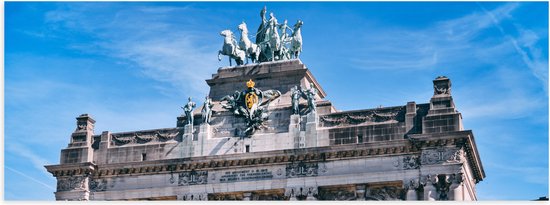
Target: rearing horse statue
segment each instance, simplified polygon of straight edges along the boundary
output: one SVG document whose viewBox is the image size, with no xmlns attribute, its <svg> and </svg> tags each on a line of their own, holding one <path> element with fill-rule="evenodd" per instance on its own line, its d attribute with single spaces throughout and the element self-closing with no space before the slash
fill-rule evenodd
<svg viewBox="0 0 550 205">
<path fill-rule="evenodd" d="M 290 51 L 291 57 L 295 58 L 299 58 L 299 56 L 302 50 L 302 44 L 301 27 L 303 24 L 304 23 L 300 20 L 298 20 L 296 24 L 294 26 L 294 32 L 292 33 Z"/>
<path fill-rule="evenodd" d="M 238 46 L 233 34 L 230 30 L 224 30 L 220 32 L 220 35 L 224 37 L 224 43 L 222 49 L 223 50 L 219 50 L 218 55 L 218 60 L 221 61 L 221 55 L 225 55 L 229 56 L 229 62 L 231 67 L 231 59 L 233 58 L 237 64 L 238 65 L 243 65 L 246 55 L 244 51 L 238 48 Z"/>
<path fill-rule="evenodd" d="M 241 38 L 239 42 L 239 47 L 246 52 L 247 59 L 246 59 L 248 64 L 248 59 L 250 58 L 253 64 L 254 63 L 259 62 L 259 57 L 261 50 L 259 46 L 258 45 L 251 42 L 248 37 L 248 31 L 246 23 L 243 21 L 238 27 L 238 28 L 241 32 Z"/>
</svg>

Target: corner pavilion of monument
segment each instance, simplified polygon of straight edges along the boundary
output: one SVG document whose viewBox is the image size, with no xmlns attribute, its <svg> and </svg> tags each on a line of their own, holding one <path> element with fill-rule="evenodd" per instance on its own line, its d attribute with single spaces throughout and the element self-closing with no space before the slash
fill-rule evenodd
<svg viewBox="0 0 550 205">
<path fill-rule="evenodd" d="M 209 97 L 198 108 L 191 98 L 183 108 L 184 114 L 176 118 L 176 127 L 115 133 L 105 131 L 96 134 L 94 130 L 95 120 L 86 113 L 76 118 L 76 129 L 71 135 L 67 148 L 61 150 L 60 164 L 45 166 L 57 179 L 57 190 L 55 194 L 57 200 L 446 200 L 467 201 L 476 200 L 476 186 L 485 176 L 472 131 L 463 129 L 461 114 L 456 110 L 451 93 L 451 80 L 442 76 L 434 79 L 434 94 L 428 103 L 409 102 L 405 105 L 361 110 L 339 111 L 325 98 L 326 94 L 309 69 L 298 59 L 302 43 L 300 29 L 302 22 L 297 22 L 291 35 L 286 35 L 286 23 L 278 24 L 273 14 L 266 21 L 264 8 L 261 13 L 262 21 L 254 44 L 248 41 L 250 49 L 245 46 L 236 45 L 232 33 L 224 31 L 220 34 L 226 38 L 220 55 L 227 55 L 237 62 L 237 66 L 220 68 L 207 82 L 210 87 Z M 243 65 L 246 59 L 251 59 L 252 64 Z"/>
</svg>

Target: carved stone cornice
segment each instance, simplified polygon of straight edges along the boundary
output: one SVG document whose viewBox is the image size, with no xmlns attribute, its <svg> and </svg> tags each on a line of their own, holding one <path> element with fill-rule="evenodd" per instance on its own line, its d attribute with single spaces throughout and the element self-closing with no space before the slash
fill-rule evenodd
<svg viewBox="0 0 550 205">
<path fill-rule="evenodd" d="M 434 148 L 454 146 L 458 148 L 463 148 L 465 153 L 466 153 L 467 159 L 473 172 L 476 183 L 483 180 L 485 177 L 485 173 L 478 153 L 473 134 L 471 130 L 467 130 L 463 131 L 458 131 L 443 133 L 419 134 L 409 135 L 409 137 L 412 141 L 421 146 L 417 148 Z"/>
<path fill-rule="evenodd" d="M 79 175 L 83 175 L 87 176 L 87 175 L 91 174 L 97 170 L 97 166 L 94 163 L 90 162 L 85 162 L 83 163 L 66 164 L 58 165 L 47 165 L 45 166 L 48 172 L 52 173 L 53 176 L 56 177 L 72 176 Z"/>
<path fill-rule="evenodd" d="M 97 176 L 123 175 L 146 174 L 172 173 L 195 170 L 204 170 L 202 171 L 232 168 L 238 168 L 267 165 L 280 165 L 295 164 L 301 162 L 307 163 L 326 162 L 347 159 L 402 155 L 405 154 L 418 154 L 419 150 L 415 149 L 407 140 L 395 140 L 382 143 L 378 142 L 359 144 L 352 144 L 333 147 L 317 147 L 301 149 L 268 151 L 263 152 L 237 154 L 229 156 L 204 156 L 187 158 L 169 159 L 148 161 L 105 164 L 97 165 L 97 170 L 93 174 Z"/>
</svg>

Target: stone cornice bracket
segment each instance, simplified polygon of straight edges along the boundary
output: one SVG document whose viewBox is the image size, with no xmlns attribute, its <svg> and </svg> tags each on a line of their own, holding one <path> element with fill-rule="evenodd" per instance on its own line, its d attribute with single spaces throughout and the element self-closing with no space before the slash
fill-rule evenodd
<svg viewBox="0 0 550 205">
<path fill-rule="evenodd" d="M 97 169 L 97 165 L 91 162 L 85 162 L 83 163 L 68 164 L 60 165 L 47 165 L 45 166 L 48 172 L 49 172 L 55 177 L 69 176 L 78 175 L 88 176 L 94 173 Z"/>
</svg>

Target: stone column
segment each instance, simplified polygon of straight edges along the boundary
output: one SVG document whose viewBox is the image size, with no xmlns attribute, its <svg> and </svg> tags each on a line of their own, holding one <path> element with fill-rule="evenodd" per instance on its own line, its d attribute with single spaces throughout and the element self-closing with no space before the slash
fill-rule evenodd
<svg viewBox="0 0 550 205">
<path fill-rule="evenodd" d="M 428 175 L 425 180 L 426 180 L 424 184 L 424 200 L 429 201 L 433 201 L 437 200 L 437 191 L 435 186 L 433 185 L 437 183 L 437 179 L 438 180 L 436 175 Z"/>
<path fill-rule="evenodd" d="M 449 200 L 459 201 L 463 201 L 464 200 L 463 193 L 463 174 L 461 173 L 457 173 L 459 174 L 453 174 L 451 177 L 451 184 L 449 188 L 449 192 L 448 195 Z"/>
</svg>

